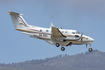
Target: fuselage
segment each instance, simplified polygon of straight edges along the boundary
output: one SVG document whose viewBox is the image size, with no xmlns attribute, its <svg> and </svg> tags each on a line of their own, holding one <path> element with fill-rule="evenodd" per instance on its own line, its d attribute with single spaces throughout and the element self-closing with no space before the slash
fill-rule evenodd
<svg viewBox="0 0 105 70">
<path fill-rule="evenodd" d="M 59 42 L 61 46 L 65 46 L 70 42 L 72 42 L 72 44 L 77 45 L 85 44 L 89 44 L 93 42 L 95 40 L 90 37 L 85 35 L 82 36 L 83 40 L 81 41 L 79 38 L 81 35 L 78 31 L 74 30 L 63 29 L 59 29 L 62 34 L 68 37 L 61 39 L 62 38 L 58 39 L 57 38 L 57 42 Z M 30 37 L 44 40 L 49 43 L 53 45 L 55 45 L 55 43 L 57 43 L 52 41 L 51 36 L 52 32 L 51 31 L 51 26 L 50 28 L 46 28 L 34 26 L 29 25 L 29 27 L 26 27 L 22 29 L 15 29 L 21 31 L 22 33 L 30 35 Z M 62 40 L 67 40 L 65 42 Z"/>
<path fill-rule="evenodd" d="M 78 31 L 74 30 L 64 29 L 59 29 L 55 27 L 54 26 L 51 22 L 51 27 L 49 28 L 38 27 L 36 26 L 28 25 L 24 19 L 23 20 L 22 14 L 17 13 L 8 11 L 6 12 L 10 15 L 13 22 L 14 27 L 16 28 L 14 29 L 21 31 L 22 33 L 30 35 L 30 37 L 39 39 L 44 40 L 49 43 L 53 45 L 56 45 L 56 47 L 63 46 L 71 46 L 72 44 L 77 45 L 86 44 L 87 47 L 87 43 L 88 44 L 92 45 L 90 44 L 95 40 L 90 37 L 82 34 L 81 35 Z M 63 51 L 66 49 L 63 47 L 61 47 L 61 50 Z M 92 51 L 92 48 L 89 48 L 90 52 Z"/>
</svg>

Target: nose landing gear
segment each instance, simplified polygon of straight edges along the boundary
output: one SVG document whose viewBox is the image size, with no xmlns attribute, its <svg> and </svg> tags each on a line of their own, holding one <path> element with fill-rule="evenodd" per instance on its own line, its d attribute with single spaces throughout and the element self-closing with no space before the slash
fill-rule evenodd
<svg viewBox="0 0 105 70">
<path fill-rule="evenodd" d="M 89 52 L 92 52 L 94 50 L 91 48 L 89 48 Z"/>
<path fill-rule="evenodd" d="M 90 44 L 90 48 L 88 49 L 90 53 L 91 52 L 94 50 L 91 48 L 91 42 Z M 87 49 L 87 45 L 86 43 L 86 47 Z"/>
</svg>

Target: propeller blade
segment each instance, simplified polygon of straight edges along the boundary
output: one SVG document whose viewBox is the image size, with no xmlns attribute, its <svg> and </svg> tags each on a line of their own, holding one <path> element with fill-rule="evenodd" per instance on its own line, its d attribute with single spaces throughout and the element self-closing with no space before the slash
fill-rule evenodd
<svg viewBox="0 0 105 70">
<path fill-rule="evenodd" d="M 82 36 L 83 36 L 83 32 L 81 35 L 81 43 L 83 41 Z"/>
</svg>

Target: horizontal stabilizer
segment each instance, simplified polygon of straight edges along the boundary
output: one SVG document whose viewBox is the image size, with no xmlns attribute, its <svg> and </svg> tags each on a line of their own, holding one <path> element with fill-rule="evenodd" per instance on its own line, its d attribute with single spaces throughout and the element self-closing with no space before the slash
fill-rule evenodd
<svg viewBox="0 0 105 70">
<path fill-rule="evenodd" d="M 21 15 L 22 16 L 24 14 L 21 14 L 13 12 L 8 11 L 6 12 L 10 15 Z"/>
</svg>

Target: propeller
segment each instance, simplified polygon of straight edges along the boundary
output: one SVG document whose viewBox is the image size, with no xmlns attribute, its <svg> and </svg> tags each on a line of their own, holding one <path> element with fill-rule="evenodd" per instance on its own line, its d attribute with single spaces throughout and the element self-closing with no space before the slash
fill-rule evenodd
<svg viewBox="0 0 105 70">
<path fill-rule="evenodd" d="M 62 27 L 59 28 L 62 29 Z"/>
<path fill-rule="evenodd" d="M 82 43 L 83 40 L 82 38 L 83 34 L 83 33 L 82 32 L 80 39 Z"/>
</svg>

